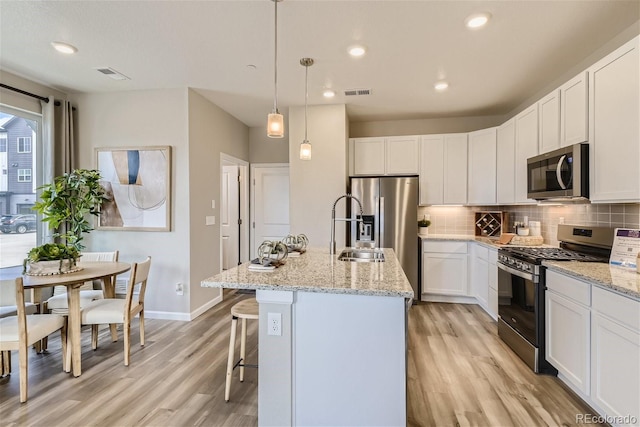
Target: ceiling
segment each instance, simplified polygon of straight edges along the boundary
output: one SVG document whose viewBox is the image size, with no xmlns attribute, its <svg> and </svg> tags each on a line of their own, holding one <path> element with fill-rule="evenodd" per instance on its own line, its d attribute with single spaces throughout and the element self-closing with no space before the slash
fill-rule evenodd
<svg viewBox="0 0 640 427">
<path fill-rule="evenodd" d="M 640 18 L 640 2 L 608 0 L 554 1 L 374 1 L 286 0 L 278 4 L 278 107 L 285 114 L 289 106 L 304 105 L 304 67 L 299 64 L 301 57 L 312 57 L 316 64 L 309 68 L 309 105 L 336 103 L 345 104 L 351 121 L 387 120 L 506 114 L 560 76 Z M 81 93 L 191 87 L 247 125 L 264 127 L 274 99 L 274 4 L 271 0 L 245 1 L 14 1 L 0 0 L 0 68 L 67 93 Z M 463 25 L 466 16 L 478 12 L 490 12 L 493 18 L 485 29 L 470 31 Z M 65 41 L 78 47 L 76 55 L 66 56 L 52 50 L 51 41 Z M 94 68 L 110 67 L 131 78 L 123 81 L 111 80 Z M 346 48 L 356 43 L 366 46 L 367 54 L 357 60 L 348 56 Z M 344 97 L 343 90 L 365 87 L 373 92 L 370 96 Z M 439 79 L 446 79 L 451 85 L 445 93 L 437 93 L 432 86 Z M 322 98 L 322 88 L 333 88 L 338 94 L 332 101 Z"/>
</svg>

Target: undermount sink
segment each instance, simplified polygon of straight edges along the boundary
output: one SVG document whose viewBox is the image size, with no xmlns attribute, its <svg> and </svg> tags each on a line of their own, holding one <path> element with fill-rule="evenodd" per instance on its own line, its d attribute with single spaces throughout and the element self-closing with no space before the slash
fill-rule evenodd
<svg viewBox="0 0 640 427">
<path fill-rule="evenodd" d="M 350 248 L 342 251 L 338 257 L 338 260 L 344 261 L 359 262 L 385 262 L 384 254 L 382 251 L 373 249 L 356 249 Z"/>
</svg>

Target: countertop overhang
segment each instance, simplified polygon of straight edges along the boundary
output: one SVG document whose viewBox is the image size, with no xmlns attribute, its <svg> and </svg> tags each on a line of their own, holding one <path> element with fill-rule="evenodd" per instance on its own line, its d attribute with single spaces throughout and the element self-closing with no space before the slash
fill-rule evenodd
<svg viewBox="0 0 640 427">
<path fill-rule="evenodd" d="M 414 298 L 413 290 L 393 250 L 388 248 L 383 249 L 386 262 L 357 262 L 339 261 L 337 255 L 330 255 L 328 249 L 308 248 L 306 252 L 298 257 L 287 257 L 286 264 L 271 271 L 252 271 L 248 268 L 251 263 L 245 263 L 203 280 L 200 285 L 203 287 L 266 290 L 294 291 L 379 296 Z"/>
</svg>

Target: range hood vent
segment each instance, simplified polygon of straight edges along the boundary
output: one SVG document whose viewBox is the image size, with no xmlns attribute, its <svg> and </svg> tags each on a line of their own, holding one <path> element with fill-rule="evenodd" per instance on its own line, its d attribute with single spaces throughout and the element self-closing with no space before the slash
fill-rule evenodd
<svg viewBox="0 0 640 427">
<path fill-rule="evenodd" d="M 371 93 L 371 89 L 349 89 L 344 91 L 345 96 L 357 96 L 370 95 Z"/>
<path fill-rule="evenodd" d="M 96 68 L 97 71 L 115 80 L 130 80 L 130 78 L 115 70 L 109 67 L 99 67 L 101 68 Z"/>
</svg>

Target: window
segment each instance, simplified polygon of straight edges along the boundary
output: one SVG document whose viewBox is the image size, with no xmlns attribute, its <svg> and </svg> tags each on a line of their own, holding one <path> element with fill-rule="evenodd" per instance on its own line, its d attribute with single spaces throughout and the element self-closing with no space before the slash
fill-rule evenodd
<svg viewBox="0 0 640 427">
<path fill-rule="evenodd" d="M 31 137 L 18 137 L 17 140 L 17 152 L 20 153 L 30 153 L 31 151 Z"/>
<path fill-rule="evenodd" d="M 18 182 L 31 182 L 32 178 L 32 170 L 30 169 L 19 169 L 17 170 L 18 174 L 18 179 L 17 177 Z"/>
<path fill-rule="evenodd" d="M 7 152 L 7 133 L 5 132 L 1 133 L 0 134 L 0 152 Z"/>
</svg>

